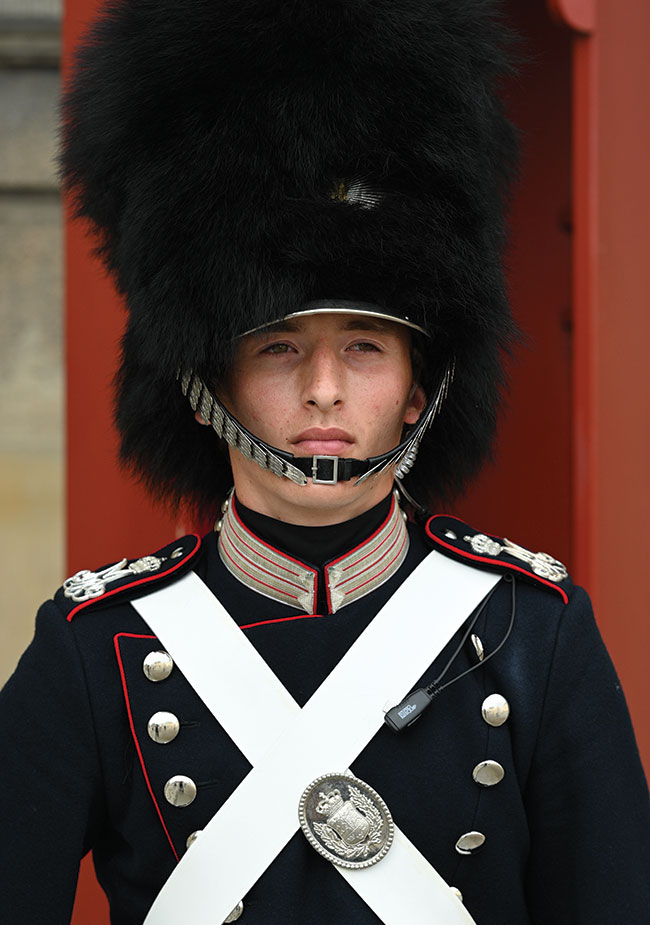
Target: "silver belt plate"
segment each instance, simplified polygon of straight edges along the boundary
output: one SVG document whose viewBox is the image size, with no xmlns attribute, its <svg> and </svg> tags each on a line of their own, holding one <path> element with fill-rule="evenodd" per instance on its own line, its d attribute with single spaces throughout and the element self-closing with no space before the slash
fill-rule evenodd
<svg viewBox="0 0 650 925">
<path fill-rule="evenodd" d="M 355 869 L 368 867 L 380 861 L 387 853 L 393 841 L 394 825 L 389 809 L 376 791 L 366 783 L 350 774 L 324 774 L 312 781 L 302 794 L 299 805 L 299 817 L 300 825 L 308 841 L 317 852 L 338 866 Z"/>
</svg>

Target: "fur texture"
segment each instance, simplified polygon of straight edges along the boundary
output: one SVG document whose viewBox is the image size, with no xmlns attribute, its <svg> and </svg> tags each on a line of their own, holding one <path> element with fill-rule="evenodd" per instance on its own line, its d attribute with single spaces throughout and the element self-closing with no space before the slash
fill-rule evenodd
<svg viewBox="0 0 650 925">
<path fill-rule="evenodd" d="M 432 387 L 450 356 L 456 357 L 456 377 L 444 408 L 425 441 L 406 486 L 418 498 L 439 499 L 457 492 L 489 453 L 502 383 L 501 354 L 514 336 L 502 275 L 503 204 L 515 158 L 516 141 L 495 89 L 508 68 L 509 35 L 492 0 L 125 0 L 109 3 L 80 48 L 64 100 L 62 173 L 79 215 L 90 220 L 98 237 L 98 250 L 126 300 L 129 316 L 117 385 L 116 418 L 122 437 L 122 456 L 159 496 L 212 506 L 230 485 L 229 465 L 214 433 L 197 425 L 175 379 L 178 368 L 192 368 L 209 381 L 224 374 L 238 333 L 277 319 L 310 299 L 337 298 L 376 302 L 425 326 L 432 336 L 424 345 L 426 386 Z M 379 194 L 376 206 L 331 198 L 341 179 Z"/>
</svg>

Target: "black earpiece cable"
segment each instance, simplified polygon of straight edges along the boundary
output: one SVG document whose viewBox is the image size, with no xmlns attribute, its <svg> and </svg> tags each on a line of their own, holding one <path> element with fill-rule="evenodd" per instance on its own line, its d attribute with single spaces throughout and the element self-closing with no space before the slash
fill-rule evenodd
<svg viewBox="0 0 650 925">
<path fill-rule="evenodd" d="M 469 636 L 498 586 L 494 587 L 484 599 L 470 620 L 469 624 L 460 642 L 439 676 L 429 684 L 412 692 L 399 704 L 386 712 L 384 720 L 391 730 L 397 733 L 402 731 L 419 719 L 423 712 L 442 691 L 477 669 L 482 667 L 500 651 L 507 641 L 513 629 L 516 615 L 516 582 L 513 575 L 505 575 L 502 580 L 511 583 L 511 616 L 505 635 L 496 648 L 476 664 L 471 666 L 444 684 L 440 685 L 442 680 L 465 644 Z"/>
</svg>

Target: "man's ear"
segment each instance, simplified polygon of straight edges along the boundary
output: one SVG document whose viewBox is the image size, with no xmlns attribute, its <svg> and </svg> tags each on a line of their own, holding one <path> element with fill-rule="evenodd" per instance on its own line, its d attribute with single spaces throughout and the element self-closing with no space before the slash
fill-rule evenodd
<svg viewBox="0 0 650 925">
<path fill-rule="evenodd" d="M 411 425 L 417 422 L 427 403 L 426 395 L 423 388 L 415 382 L 410 390 L 407 404 L 404 415 L 404 423 Z"/>
</svg>

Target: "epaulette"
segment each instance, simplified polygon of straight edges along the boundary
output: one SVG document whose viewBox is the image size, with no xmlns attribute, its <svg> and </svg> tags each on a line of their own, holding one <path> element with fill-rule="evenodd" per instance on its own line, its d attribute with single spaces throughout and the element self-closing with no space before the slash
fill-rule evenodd
<svg viewBox="0 0 650 925">
<path fill-rule="evenodd" d="M 82 610 L 109 600 L 113 604 L 116 598 L 153 590 L 155 585 L 177 577 L 194 562 L 201 546 L 201 538 L 197 535 L 191 534 L 175 540 L 153 554 L 134 560 L 124 559 L 95 571 L 82 570 L 65 580 L 55 596 L 56 603 L 69 622 Z"/>
<path fill-rule="evenodd" d="M 560 594 L 565 604 L 569 601 L 566 590 L 560 585 L 569 578 L 566 568 L 560 561 L 543 552 L 533 552 L 506 539 L 480 533 L 459 519 L 446 515 L 435 515 L 427 521 L 425 529 L 427 537 L 436 549 L 460 561 L 486 567 L 498 571 L 519 573 L 525 578 L 537 584 L 541 584 Z"/>
</svg>

